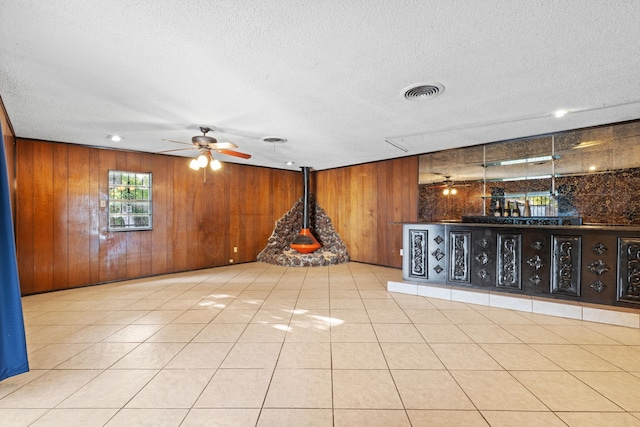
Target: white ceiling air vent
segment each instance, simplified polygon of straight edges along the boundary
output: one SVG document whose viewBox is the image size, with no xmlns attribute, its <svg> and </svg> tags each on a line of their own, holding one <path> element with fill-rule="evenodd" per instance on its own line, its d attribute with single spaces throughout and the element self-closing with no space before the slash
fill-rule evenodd
<svg viewBox="0 0 640 427">
<path fill-rule="evenodd" d="M 424 100 L 436 97 L 444 91 L 444 86 L 438 83 L 428 84 L 421 83 L 412 85 L 402 90 L 403 97 L 409 100 Z"/>
</svg>

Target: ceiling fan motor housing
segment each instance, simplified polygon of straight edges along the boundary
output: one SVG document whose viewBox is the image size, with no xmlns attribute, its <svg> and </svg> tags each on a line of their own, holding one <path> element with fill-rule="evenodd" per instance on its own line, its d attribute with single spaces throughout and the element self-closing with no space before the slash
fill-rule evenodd
<svg viewBox="0 0 640 427">
<path fill-rule="evenodd" d="M 210 144 L 214 144 L 218 142 L 215 138 L 204 135 L 198 135 L 193 137 L 192 138 L 192 142 L 197 145 L 200 146 L 207 146 Z"/>
</svg>

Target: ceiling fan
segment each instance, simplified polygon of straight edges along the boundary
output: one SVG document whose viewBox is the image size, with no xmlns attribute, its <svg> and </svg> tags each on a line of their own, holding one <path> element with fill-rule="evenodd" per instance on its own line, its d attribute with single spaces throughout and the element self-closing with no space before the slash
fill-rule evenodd
<svg viewBox="0 0 640 427">
<path fill-rule="evenodd" d="M 179 141 L 164 139 L 162 140 L 185 145 L 189 145 L 192 147 L 162 151 L 159 153 L 166 153 L 179 151 L 196 149 L 200 151 L 200 155 L 191 161 L 190 167 L 195 170 L 206 167 L 208 163 L 213 170 L 220 169 L 221 165 L 219 161 L 212 156 L 211 152 L 214 151 L 220 154 L 237 157 L 244 159 L 249 159 L 252 155 L 233 150 L 238 146 L 230 142 L 220 142 L 215 138 L 207 135 L 212 129 L 208 127 L 200 127 L 201 135 L 193 136 L 191 144 Z"/>
<path fill-rule="evenodd" d="M 445 180 L 439 185 L 433 187 L 436 188 L 443 188 L 443 194 L 445 195 L 449 195 L 449 194 L 453 195 L 457 194 L 457 187 L 466 187 L 470 185 L 468 184 L 455 184 L 453 180 L 451 180 L 451 176 L 445 176 Z"/>
</svg>

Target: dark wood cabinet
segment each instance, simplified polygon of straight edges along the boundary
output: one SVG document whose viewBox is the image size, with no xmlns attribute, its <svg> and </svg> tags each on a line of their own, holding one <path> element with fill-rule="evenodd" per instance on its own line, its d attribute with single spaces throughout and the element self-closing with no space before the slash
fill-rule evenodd
<svg viewBox="0 0 640 427">
<path fill-rule="evenodd" d="M 403 278 L 407 281 L 467 287 L 607 305 L 640 306 L 640 228 L 633 227 L 587 226 L 537 226 L 452 223 L 431 223 L 427 224 L 404 224 L 403 229 Z"/>
</svg>

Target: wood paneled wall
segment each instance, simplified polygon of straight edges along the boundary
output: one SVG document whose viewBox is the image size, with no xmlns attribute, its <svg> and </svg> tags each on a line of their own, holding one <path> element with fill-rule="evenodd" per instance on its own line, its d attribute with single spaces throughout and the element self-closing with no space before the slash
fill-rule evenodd
<svg viewBox="0 0 640 427">
<path fill-rule="evenodd" d="M 278 170 L 227 163 L 219 171 L 211 172 L 195 171 L 187 167 L 190 159 L 170 156 L 109 150 L 67 144 L 18 139 L 16 145 L 16 175 L 18 191 L 16 198 L 16 235 L 19 271 L 23 295 L 125 279 L 252 261 L 265 245 L 275 223 L 301 195 L 302 187 L 299 172 Z M 99 204 L 108 199 L 108 170 L 153 172 L 153 231 L 108 232 L 107 209 Z"/>
<path fill-rule="evenodd" d="M 409 157 L 316 172 L 313 176 L 311 186 L 319 204 L 327 213 L 331 219 L 335 229 L 346 244 L 351 260 L 368 263 L 401 268 L 402 260 L 400 253 L 402 246 L 402 222 L 416 222 L 418 211 L 418 156 Z"/>
<path fill-rule="evenodd" d="M 9 183 L 13 184 L 15 175 L 15 136 L 4 105 L 2 100 L 0 97 L 0 122 L 2 126 L 2 131 L 4 142 L 4 147 L 7 163 Z M 12 205 L 13 218 L 15 224 L 15 185 L 10 185 L 10 197 Z"/>
</svg>

